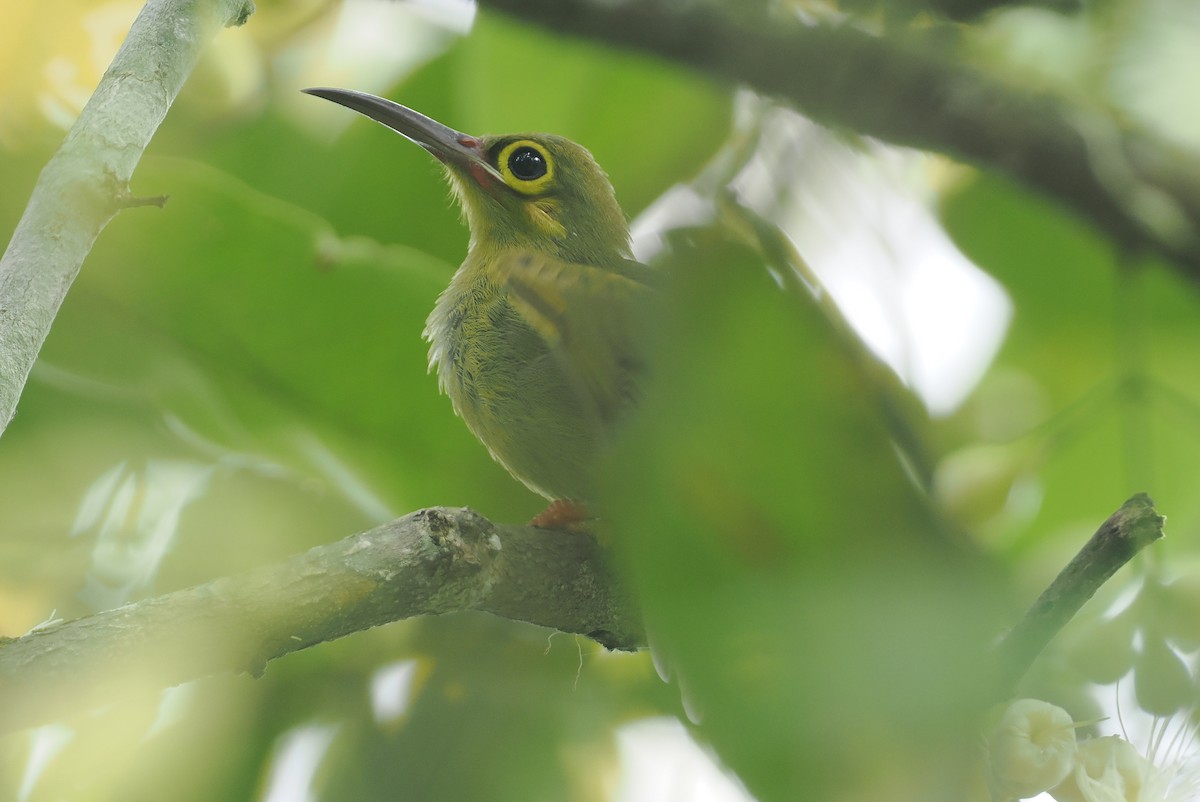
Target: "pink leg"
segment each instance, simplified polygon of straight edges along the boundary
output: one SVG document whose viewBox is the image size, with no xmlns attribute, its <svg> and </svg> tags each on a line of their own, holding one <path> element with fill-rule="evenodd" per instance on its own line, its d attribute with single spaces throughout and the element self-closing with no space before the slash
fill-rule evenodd
<svg viewBox="0 0 1200 802">
<path fill-rule="evenodd" d="M 576 531 L 587 528 L 585 523 L 592 518 L 585 504 L 581 502 L 568 499 L 559 499 L 550 503 L 548 507 L 530 521 L 530 525 L 540 528 Z"/>
</svg>

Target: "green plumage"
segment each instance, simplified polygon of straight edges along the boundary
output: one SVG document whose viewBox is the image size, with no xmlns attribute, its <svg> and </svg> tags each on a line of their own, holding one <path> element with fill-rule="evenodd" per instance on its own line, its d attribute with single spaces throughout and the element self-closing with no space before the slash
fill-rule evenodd
<svg viewBox="0 0 1200 802">
<path fill-rule="evenodd" d="M 586 149 L 562 137 L 542 133 L 473 138 L 390 101 L 345 89 L 304 90 L 353 109 L 403 134 L 442 161 L 471 233 L 468 254 L 428 318 L 425 334 L 430 343 L 430 365 L 457 412 L 494 457 L 528 487 L 547 498 L 586 501 L 594 496 L 595 465 L 616 424 L 635 397 L 641 362 L 634 336 L 637 320 L 650 296 L 654 272 L 631 259 L 628 225 L 608 179 Z"/>
</svg>

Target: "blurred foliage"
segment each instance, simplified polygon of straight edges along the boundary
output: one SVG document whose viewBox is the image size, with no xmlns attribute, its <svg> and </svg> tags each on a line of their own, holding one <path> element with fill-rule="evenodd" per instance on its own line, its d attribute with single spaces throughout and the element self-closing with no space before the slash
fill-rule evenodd
<svg viewBox="0 0 1200 802">
<path fill-rule="evenodd" d="M 673 278 L 651 332 L 657 368 L 652 388 L 610 461 L 605 527 L 644 597 L 655 648 L 703 721 L 693 732 L 761 798 L 930 799 L 960 784 L 975 759 L 972 713 L 987 700 L 986 642 L 1013 620 L 1098 524 L 1132 492 L 1147 490 L 1170 519 L 1169 540 L 1116 580 L 1043 660 L 1028 686 L 1081 719 L 1100 714 L 1094 687 L 1133 675 L 1137 702 L 1151 714 L 1185 716 L 1195 703 L 1200 444 L 1200 294 L 1170 268 L 1115 254 L 1102 236 L 1017 186 L 928 159 L 911 162 L 955 246 L 1002 287 L 1014 311 L 1002 345 L 971 394 L 948 415 L 926 416 L 916 395 L 864 372 L 861 347 L 806 292 L 782 292 L 736 224 L 715 212 L 717 191 L 743 170 L 772 172 L 778 196 L 757 211 L 789 233 L 788 214 L 820 218 L 817 202 L 788 205 L 808 163 L 832 157 L 827 142 L 781 158 L 732 91 L 652 60 L 558 38 L 481 11 L 463 37 L 421 5 L 266 1 L 244 29 L 223 32 L 164 124 L 135 176 L 134 192 L 171 195 L 165 208 L 124 211 L 103 233 L 66 301 L 0 449 L 5 524 L 0 539 L 0 635 L 17 636 L 51 616 L 72 617 L 266 563 L 426 504 L 467 504 L 498 520 L 528 519 L 542 503 L 493 463 L 438 395 L 419 332 L 468 241 L 437 169 L 421 149 L 296 90 L 323 83 L 382 92 L 469 133 L 550 130 L 586 144 L 611 176 L 625 211 L 664 243 L 656 259 Z M 263 678 L 217 677 L 129 698 L 62 726 L 0 738 L 0 799 L 304 799 L 591 800 L 639 798 L 616 755 L 613 730 L 648 716 L 683 716 L 678 688 L 658 681 L 647 655 L 605 654 L 591 643 L 480 615 L 466 614 L 384 626 L 271 664 Z M 1032 9 L 994 10 L 960 32 L 955 52 L 1013 76 L 1087 94 L 1193 146 L 1195 104 L 1159 102 L 1185 75 L 1200 26 L 1166 26 L 1173 3 L 1105 0 L 1072 15 Z M 139 5 L 79 0 L 15 13 L 0 40 L 0 230 L 13 229 L 36 177 Z M 334 33 L 384 7 L 403 16 L 394 32 L 425 43 L 419 56 L 369 77 L 388 40 L 332 55 Z M 864 13 L 874 4 L 797 3 L 807 13 Z M 390 715 L 378 701 L 385 676 L 403 676 Z M 884 241 L 916 234 L 904 221 L 875 233 Z M 829 209 L 849 198 L 830 182 Z M 897 298 L 879 317 L 905 315 Z"/>
<path fill-rule="evenodd" d="M 890 445 L 868 388 L 814 304 L 790 303 L 749 252 L 721 241 L 712 229 L 698 232 L 673 252 L 669 309 L 661 322 L 663 347 L 646 405 L 616 458 L 612 527 L 624 539 L 643 588 L 652 645 L 679 676 L 720 752 L 765 799 L 782 799 L 801 786 L 816 798 L 873 799 L 882 788 L 898 800 L 897 766 L 910 778 L 935 777 L 970 729 L 969 713 L 985 704 L 989 681 L 983 640 L 996 590 L 983 562 L 967 552 L 922 501 Z M 771 732 L 768 738 L 746 738 L 752 732 Z M 770 392 L 758 389 L 769 376 Z"/>
</svg>

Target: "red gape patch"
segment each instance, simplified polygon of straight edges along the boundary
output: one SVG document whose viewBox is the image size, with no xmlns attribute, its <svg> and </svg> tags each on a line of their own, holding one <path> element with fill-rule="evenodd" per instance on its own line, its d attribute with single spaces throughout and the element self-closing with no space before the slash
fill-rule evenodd
<svg viewBox="0 0 1200 802">
<path fill-rule="evenodd" d="M 471 175 L 482 188 L 487 189 L 491 186 L 492 176 L 483 166 L 475 162 L 471 162 L 468 166 Z"/>
</svg>

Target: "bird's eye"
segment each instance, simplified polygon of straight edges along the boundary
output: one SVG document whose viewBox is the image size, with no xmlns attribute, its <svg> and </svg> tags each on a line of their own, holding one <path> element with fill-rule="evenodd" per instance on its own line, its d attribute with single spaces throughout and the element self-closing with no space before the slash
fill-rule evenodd
<svg viewBox="0 0 1200 802">
<path fill-rule="evenodd" d="M 504 145 L 497 155 L 495 164 L 509 187 L 519 193 L 529 196 L 539 196 L 552 189 L 554 185 L 555 164 L 551 155 L 543 145 L 531 139 L 518 139 Z"/>
<path fill-rule="evenodd" d="M 546 160 L 541 152 L 530 146 L 521 146 L 516 149 L 508 156 L 507 165 L 513 176 L 523 181 L 533 181 L 547 174 L 548 168 Z"/>
</svg>

